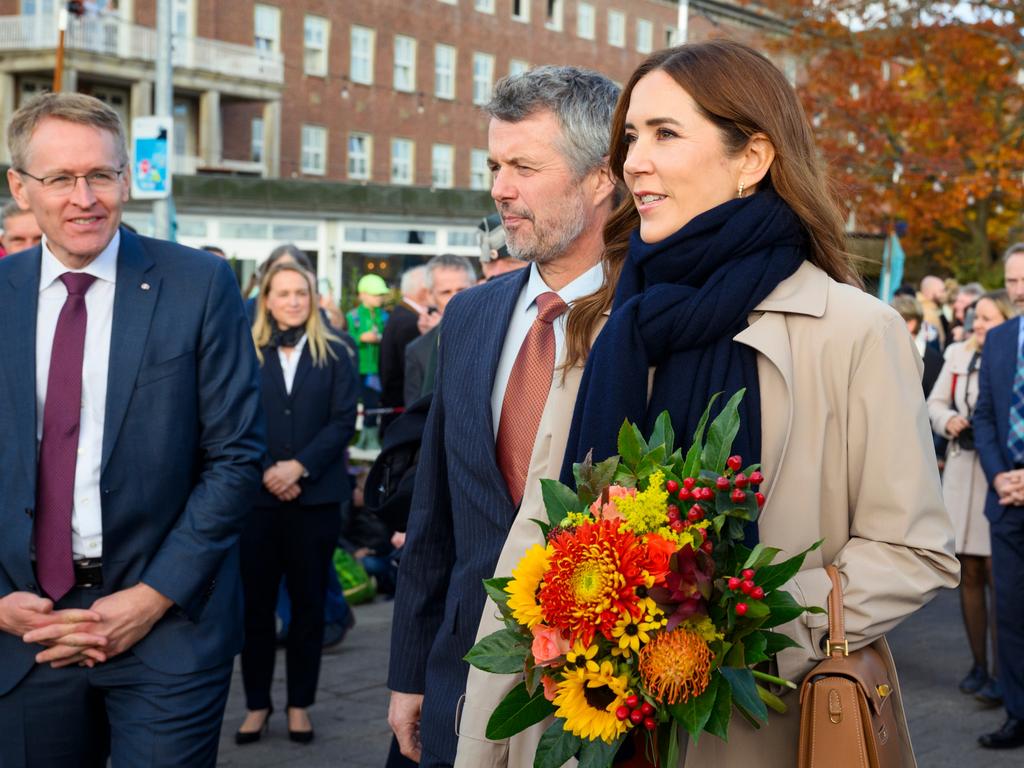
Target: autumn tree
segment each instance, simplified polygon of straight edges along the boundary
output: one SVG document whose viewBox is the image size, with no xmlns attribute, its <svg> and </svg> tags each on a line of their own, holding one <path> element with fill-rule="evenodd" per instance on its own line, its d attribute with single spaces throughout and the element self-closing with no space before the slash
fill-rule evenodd
<svg viewBox="0 0 1024 768">
<path fill-rule="evenodd" d="M 1024 100 L 1021 93 L 1024 80 L 1024 2 L 980 2 L 940 3 L 884 0 L 880 2 L 822 2 L 818 0 L 769 0 L 757 3 L 788 20 L 793 33 L 774 43 L 802 60 L 804 74 L 797 86 L 858 231 L 883 232 L 895 222 L 906 221 L 905 245 L 909 256 L 926 259 L 966 280 L 994 275 L 993 263 L 1009 240 L 1024 236 Z"/>
</svg>

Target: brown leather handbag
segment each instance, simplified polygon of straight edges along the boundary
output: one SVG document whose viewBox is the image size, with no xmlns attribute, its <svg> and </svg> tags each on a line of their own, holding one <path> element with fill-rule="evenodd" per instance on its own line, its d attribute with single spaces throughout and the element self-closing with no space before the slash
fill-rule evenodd
<svg viewBox="0 0 1024 768">
<path fill-rule="evenodd" d="M 826 648 L 829 658 L 821 662 L 805 677 L 800 690 L 800 729 L 799 768 L 902 768 L 901 736 L 898 732 L 897 705 L 898 689 L 879 651 L 871 646 L 850 653 L 845 635 L 841 582 L 838 567 L 831 565 L 826 568 L 833 585 L 829 600 L 829 636 Z"/>
</svg>

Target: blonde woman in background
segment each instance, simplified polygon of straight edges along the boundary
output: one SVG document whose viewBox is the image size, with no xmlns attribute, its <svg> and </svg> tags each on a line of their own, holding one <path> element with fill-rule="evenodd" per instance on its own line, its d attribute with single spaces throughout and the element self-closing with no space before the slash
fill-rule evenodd
<svg viewBox="0 0 1024 768">
<path fill-rule="evenodd" d="M 1002 700 L 994 660 L 990 676 L 988 666 L 989 627 L 992 647 L 995 648 L 996 627 L 992 589 L 991 550 L 988 521 L 984 514 L 988 483 L 975 450 L 971 420 L 978 396 L 978 382 L 982 351 L 988 330 L 1015 316 L 1016 312 L 1004 289 L 984 294 L 976 301 L 972 334 L 964 341 L 952 344 L 947 348 L 944 365 L 928 399 L 928 409 L 933 431 L 949 439 L 943 481 L 943 493 L 945 504 L 954 524 L 956 552 L 961 564 L 960 600 L 964 624 L 973 659 L 973 667 L 959 684 L 961 692 L 973 695 L 986 704 L 997 705 Z M 989 588 L 990 609 L 986 607 L 986 584 Z"/>
</svg>

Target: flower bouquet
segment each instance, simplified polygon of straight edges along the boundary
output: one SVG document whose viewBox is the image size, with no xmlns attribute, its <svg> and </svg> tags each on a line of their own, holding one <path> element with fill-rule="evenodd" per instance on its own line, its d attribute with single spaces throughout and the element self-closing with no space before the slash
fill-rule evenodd
<svg viewBox="0 0 1024 768">
<path fill-rule="evenodd" d="M 759 543 L 752 550 L 743 545 L 746 526 L 755 522 L 765 498 L 758 489 L 764 478 L 756 465 L 744 467 L 741 457 L 729 454 L 739 427 L 740 390 L 708 426 L 713 399 L 705 411 L 688 452 L 677 451 L 669 415 L 662 413 L 646 441 L 636 426 L 624 422 L 618 436 L 618 455 L 596 464 L 589 459 L 574 466 L 576 492 L 554 480 L 541 480 L 548 521 L 538 521 L 547 544 L 530 547 L 509 577 L 485 580 L 486 590 L 500 610 L 506 627 L 480 640 L 465 657 L 470 664 L 489 672 L 525 676 L 497 707 L 486 726 L 488 739 L 507 738 L 553 715 L 555 721 L 542 736 L 535 757 L 535 768 L 556 768 L 575 755 L 586 768 L 610 766 L 622 742 L 631 735 L 653 765 L 675 768 L 679 758 L 679 725 L 696 741 L 703 730 L 726 740 L 733 709 L 755 726 L 767 720 L 769 709 L 785 711 L 785 705 L 768 686 L 796 686 L 761 669 L 776 653 L 797 643 L 772 629 L 816 608 L 802 607 L 781 587 L 799 571 L 808 550 L 775 564 L 778 549 Z"/>
</svg>

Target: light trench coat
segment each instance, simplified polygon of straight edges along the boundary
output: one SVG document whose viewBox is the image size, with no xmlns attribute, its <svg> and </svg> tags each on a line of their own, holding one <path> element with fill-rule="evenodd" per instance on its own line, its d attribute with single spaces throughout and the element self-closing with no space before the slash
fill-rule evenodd
<svg viewBox="0 0 1024 768">
<path fill-rule="evenodd" d="M 756 350 L 762 413 L 762 461 L 767 499 L 759 522 L 760 540 L 784 550 L 780 558 L 801 551 L 822 538 L 825 544 L 807 557 L 803 569 L 786 587 L 800 604 L 825 607 L 831 586 L 824 566 L 835 562 L 842 572 L 847 636 L 852 650 L 876 642 L 943 588 L 958 584 L 959 565 L 953 553 L 953 530 L 943 504 L 920 379 L 922 363 L 903 322 L 894 311 L 856 288 L 838 283 L 807 262 L 754 309 L 749 326 L 734 338 Z M 520 678 L 485 673 L 473 668 L 470 673 L 460 726 L 457 768 L 531 768 L 536 744 L 549 723 L 542 723 L 502 743 L 489 742 L 484 735 L 490 713 Z M 771 713 L 768 725 L 756 731 L 737 716 L 731 720 L 728 744 L 707 733 L 687 748 L 683 768 L 732 768 L 745 764 L 768 768 L 791 768 L 797 764 L 799 705 L 795 694 L 787 694 L 788 713 Z M 495 570 L 497 575 L 508 575 L 529 545 L 542 541 L 538 527 L 530 519 L 544 516 L 537 477 L 557 477 L 561 457 L 554 437 L 546 465 L 535 455 L 528 491 Z M 778 656 L 779 674 L 798 683 L 823 655 L 828 620 L 824 614 L 806 614 L 779 629 L 802 645 Z M 549 402 L 544 418 L 563 446 L 572 408 L 568 400 L 560 406 Z M 478 638 L 500 629 L 496 606 L 489 602 L 482 617 Z M 902 744 L 903 766 L 916 766 L 908 736 Z M 883 638 L 877 646 L 889 657 Z"/>
</svg>

